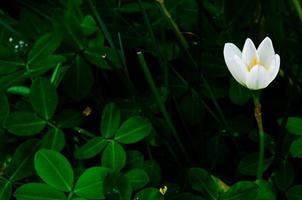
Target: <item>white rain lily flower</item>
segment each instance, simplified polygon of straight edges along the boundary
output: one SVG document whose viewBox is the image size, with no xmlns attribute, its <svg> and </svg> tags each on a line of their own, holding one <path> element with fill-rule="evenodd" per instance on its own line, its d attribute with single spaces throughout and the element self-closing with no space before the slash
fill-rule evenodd
<svg viewBox="0 0 302 200">
<path fill-rule="evenodd" d="M 261 43 L 257 49 L 251 39 L 246 39 L 242 52 L 232 43 L 226 43 L 223 52 L 225 61 L 228 68 L 234 78 L 238 82 L 242 85 L 252 90 L 256 90 L 265 88 L 274 80 L 278 73 L 280 65 L 280 59 L 279 55 L 275 53 L 271 39 L 267 36 Z"/>
</svg>

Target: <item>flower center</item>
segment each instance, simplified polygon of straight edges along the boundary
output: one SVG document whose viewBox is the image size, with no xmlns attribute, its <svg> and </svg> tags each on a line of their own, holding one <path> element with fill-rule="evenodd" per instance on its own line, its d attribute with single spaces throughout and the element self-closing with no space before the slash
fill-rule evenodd
<svg viewBox="0 0 302 200">
<path fill-rule="evenodd" d="M 250 72 L 251 69 L 255 66 L 259 65 L 260 64 L 260 60 L 257 59 L 257 57 L 254 57 L 250 63 L 246 65 L 247 70 Z"/>
</svg>

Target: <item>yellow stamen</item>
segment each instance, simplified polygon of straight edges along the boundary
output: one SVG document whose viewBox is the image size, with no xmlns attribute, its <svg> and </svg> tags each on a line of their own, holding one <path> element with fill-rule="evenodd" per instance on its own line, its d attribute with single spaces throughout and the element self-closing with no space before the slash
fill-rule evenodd
<svg viewBox="0 0 302 200">
<path fill-rule="evenodd" d="M 246 65 L 247 70 L 249 71 L 255 66 L 259 64 L 260 64 L 260 60 L 258 60 L 255 56 L 252 60 L 252 62 Z"/>
<path fill-rule="evenodd" d="M 166 187 L 168 186 L 165 186 L 161 188 L 160 187 L 159 191 L 162 195 L 166 195 L 164 194 L 166 193 L 168 188 Z"/>
<path fill-rule="evenodd" d="M 259 63 L 258 59 L 254 57 L 252 61 L 252 64 L 255 65 Z"/>
</svg>

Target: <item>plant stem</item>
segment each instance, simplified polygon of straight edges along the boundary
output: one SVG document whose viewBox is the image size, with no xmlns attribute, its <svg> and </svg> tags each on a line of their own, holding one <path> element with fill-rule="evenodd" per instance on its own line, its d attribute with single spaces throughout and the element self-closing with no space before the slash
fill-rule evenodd
<svg viewBox="0 0 302 200">
<path fill-rule="evenodd" d="M 137 52 L 137 55 L 145 76 L 146 76 L 147 81 L 152 91 L 155 96 L 157 103 L 164 117 L 166 122 L 172 133 L 175 139 L 177 144 L 184 155 L 187 162 L 190 162 L 189 156 L 188 155 L 178 135 L 177 131 L 172 122 L 167 110 L 162 102 L 158 91 L 154 82 L 151 74 L 146 63 L 143 55 L 142 52 Z"/>
<path fill-rule="evenodd" d="M 299 0 L 292 0 L 295 7 L 298 15 L 301 21 L 302 21 L 302 11 L 301 6 L 299 2 Z"/>
<path fill-rule="evenodd" d="M 208 82 L 204 76 L 203 73 L 200 72 L 198 64 L 197 64 L 189 50 L 189 45 L 186 39 L 183 35 L 175 22 L 171 16 L 164 3 L 164 0 L 157 0 L 158 3 L 161 11 L 163 15 L 167 20 L 170 24 L 174 32 L 180 43 L 184 49 L 190 61 L 193 65 L 196 71 L 198 71 L 200 74 L 201 79 L 204 85 L 206 90 L 207 90 L 214 105 L 226 129 L 229 130 L 229 126 L 222 110 L 216 99 L 216 98 Z"/>
<path fill-rule="evenodd" d="M 114 43 L 113 38 L 112 38 L 110 33 L 107 27 L 103 21 L 103 20 L 99 14 L 97 9 L 92 1 L 93 0 L 88 0 L 88 2 L 92 11 L 92 12 L 95 17 L 97 22 L 104 34 L 104 35 L 108 42 L 110 47 L 113 49 L 117 57 L 120 66 L 121 62 L 121 59 L 119 54 Z"/>
<path fill-rule="evenodd" d="M 185 38 L 179 29 L 177 25 L 172 18 L 170 13 L 169 12 L 166 8 L 164 2 L 165 1 L 159 0 L 158 1 L 158 2 L 160 6 L 160 8 L 163 14 L 167 19 L 175 32 L 176 35 L 180 42 L 186 50 L 189 49 L 189 45 Z"/>
<path fill-rule="evenodd" d="M 71 200 L 73 196 L 73 192 L 74 191 L 70 192 L 67 198 L 67 200 Z"/>
<path fill-rule="evenodd" d="M 157 56 L 160 61 L 160 65 L 162 68 L 164 75 L 164 77 L 165 85 L 168 86 L 168 69 L 167 60 L 163 54 L 162 49 L 162 47 L 160 47 L 159 42 L 156 41 L 154 32 L 153 31 L 152 26 L 146 11 L 141 1 L 143 0 L 138 0 L 139 5 L 142 12 L 143 17 L 149 33 L 152 41 L 154 45 L 154 48 L 158 49 L 157 54 Z"/>
<path fill-rule="evenodd" d="M 260 101 L 258 97 L 253 96 L 254 103 L 255 107 L 254 114 L 255 114 L 255 118 L 257 122 L 259 133 L 259 156 L 257 174 L 257 180 L 262 180 L 263 170 L 264 172 L 264 154 L 265 138 L 264 133 L 262 120 L 261 105 Z"/>
</svg>

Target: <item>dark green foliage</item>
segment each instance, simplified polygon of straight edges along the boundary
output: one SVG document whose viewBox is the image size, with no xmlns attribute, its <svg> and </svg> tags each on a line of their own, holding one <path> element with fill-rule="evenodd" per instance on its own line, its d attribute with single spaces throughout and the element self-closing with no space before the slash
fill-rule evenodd
<svg viewBox="0 0 302 200">
<path fill-rule="evenodd" d="M 227 200 L 233 200 L 250 199 L 255 199 L 257 196 L 258 189 L 258 185 L 254 183 L 245 181 L 243 181 L 235 184 L 225 193 L 222 195 L 222 199 Z"/>
<path fill-rule="evenodd" d="M 23 185 L 17 189 L 14 195 L 15 196 L 17 200 L 33 200 L 37 198 L 38 197 L 42 199 L 61 200 L 65 200 L 66 198 L 65 194 L 64 193 L 53 188 L 45 184 L 39 183 L 29 183 Z"/>
<path fill-rule="evenodd" d="M 5 126 L 9 132 L 20 136 L 28 136 L 39 133 L 39 132 L 43 130 L 46 124 L 46 122 L 42 119 L 38 117 L 33 113 L 27 112 L 14 112 L 9 115 L 6 120 Z"/>
<path fill-rule="evenodd" d="M 53 115 L 55 111 L 57 106 L 58 100 L 57 94 L 54 85 L 53 87 L 48 79 L 36 79 L 32 84 L 30 91 L 30 96 L 29 94 L 30 101 L 34 110 L 42 117 L 47 120 L 49 120 Z"/>
<path fill-rule="evenodd" d="M 302 73 L 301 49 L 302 39 L 302 16 L 300 0 L 268 0 L 264 1 L 234 0 L 58 0 L 49 1 L 12 0 L 0 7 L 0 200 L 97 200 L 249 200 L 302 199 L 301 171 L 302 145 Z M 262 180 L 255 180 L 258 169 L 258 127 L 254 116 L 253 93 L 236 82 L 227 69 L 223 56 L 224 43 L 231 42 L 241 48 L 246 38 L 251 38 L 257 46 L 267 35 L 272 39 L 275 51 L 281 57 L 281 67 L 277 78 L 260 94 L 265 142 L 264 172 Z"/>
<path fill-rule="evenodd" d="M 104 180 L 107 175 L 108 175 L 109 171 L 109 169 L 102 167 L 93 167 L 88 169 L 81 175 L 76 183 L 74 191 L 78 196 L 90 199 L 103 199 L 105 198 L 105 194 L 103 190 L 104 186 Z"/>
<path fill-rule="evenodd" d="M 44 136 L 42 140 L 42 144 L 41 144 L 43 148 L 51 149 L 59 152 L 64 148 L 65 144 L 65 137 L 64 133 L 61 129 L 57 128 L 51 128 Z"/>
<path fill-rule="evenodd" d="M 189 172 L 189 181 L 192 188 L 193 189 L 201 193 L 206 199 L 209 199 L 213 200 L 218 199 L 220 191 L 218 190 L 220 190 L 217 183 L 214 178 L 203 169 L 196 168 L 192 168 Z"/>
<path fill-rule="evenodd" d="M 33 165 L 33 160 L 35 152 L 37 151 L 40 145 L 38 140 L 34 139 L 30 139 L 22 143 L 16 150 L 7 168 L 5 173 L 6 177 L 8 177 L 10 181 L 14 181 L 25 178 L 26 177 L 32 174 L 34 170 Z"/>
<path fill-rule="evenodd" d="M 61 191 L 71 191 L 73 186 L 73 179 L 74 181 L 73 171 L 71 166 L 66 158 L 60 154 L 52 150 L 41 149 L 36 153 L 35 158 L 35 169 L 40 178 L 46 183 L 51 186 Z"/>
<path fill-rule="evenodd" d="M 155 200 L 162 200 L 165 198 L 162 195 L 158 190 L 159 189 L 153 188 L 147 188 L 143 190 L 136 194 L 135 198 L 133 199 L 138 199 Z"/>
<path fill-rule="evenodd" d="M 110 138 L 114 136 L 120 125 L 120 120 L 121 116 L 119 108 L 113 103 L 111 103 L 106 105 L 102 113 L 101 128 L 100 126 L 101 134 L 106 138 Z"/>
<path fill-rule="evenodd" d="M 95 156 L 103 150 L 106 146 L 108 142 L 102 137 L 96 137 L 90 140 L 84 145 L 79 148 L 76 149 L 75 152 L 74 156 L 79 159 L 83 159 L 90 158 Z"/>
<path fill-rule="evenodd" d="M 110 168 L 116 171 L 118 171 L 122 169 L 125 166 L 126 162 L 126 153 L 124 149 L 118 142 L 114 141 L 110 141 L 109 143 L 104 150 L 103 154 L 102 155 L 102 165 L 106 167 Z"/>
</svg>

